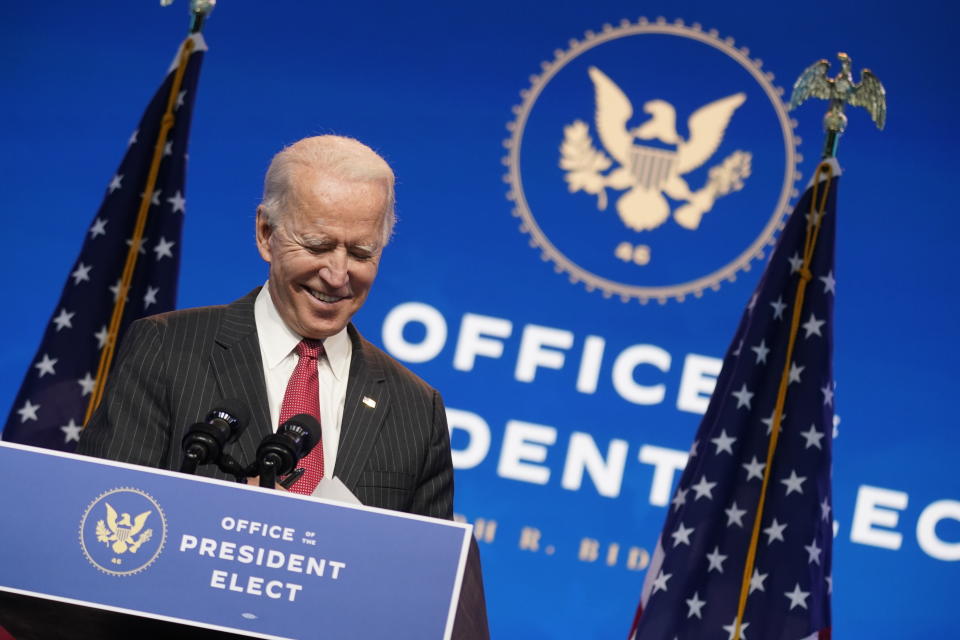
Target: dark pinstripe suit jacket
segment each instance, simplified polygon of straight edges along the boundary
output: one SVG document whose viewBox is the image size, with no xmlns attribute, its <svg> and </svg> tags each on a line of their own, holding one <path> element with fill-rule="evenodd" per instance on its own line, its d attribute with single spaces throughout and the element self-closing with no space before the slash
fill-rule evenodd
<svg viewBox="0 0 960 640">
<path fill-rule="evenodd" d="M 159 468 L 178 469 L 181 461 L 181 441 L 187 427 L 203 418 L 214 404 L 229 397 L 247 401 L 251 411 L 250 425 L 228 451 L 243 464 L 253 461 L 260 439 L 272 432 L 261 357 L 254 317 L 254 302 L 258 289 L 230 305 L 181 310 L 139 320 L 131 325 L 120 349 L 104 399 L 84 431 L 78 449 L 80 453 Z M 348 329 L 353 347 L 335 474 L 364 504 L 447 519 L 452 518 L 453 476 L 448 431 L 441 396 L 432 388 L 365 339 L 350 325 Z M 200 468 L 201 473 L 215 477 L 226 477 L 212 465 Z M 375 408 L 363 402 L 367 396 L 375 402 Z"/>
</svg>

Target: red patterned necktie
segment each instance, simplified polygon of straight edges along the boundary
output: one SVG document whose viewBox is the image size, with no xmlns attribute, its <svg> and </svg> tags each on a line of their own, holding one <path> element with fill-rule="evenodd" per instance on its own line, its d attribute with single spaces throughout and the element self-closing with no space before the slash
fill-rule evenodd
<svg viewBox="0 0 960 640">
<path fill-rule="evenodd" d="M 318 358 L 323 352 L 322 342 L 318 340 L 304 339 L 296 346 L 298 361 L 287 385 L 280 411 L 279 425 L 293 416 L 302 413 L 310 414 L 320 421 L 318 366 Z M 305 473 L 288 489 L 295 493 L 307 495 L 311 494 L 323 476 L 324 467 L 322 442 L 318 442 L 306 457 L 301 459 L 297 466 L 305 468 Z"/>
</svg>

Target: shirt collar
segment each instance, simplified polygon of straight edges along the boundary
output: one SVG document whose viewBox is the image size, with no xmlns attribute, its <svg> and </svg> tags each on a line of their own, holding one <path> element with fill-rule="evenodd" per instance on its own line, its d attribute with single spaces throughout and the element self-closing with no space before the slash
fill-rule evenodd
<svg viewBox="0 0 960 640">
<path fill-rule="evenodd" d="M 266 282 L 257 296 L 254 307 L 256 325 L 263 355 L 268 369 L 273 369 L 292 353 L 302 337 L 287 326 L 277 310 L 269 293 L 268 285 Z M 339 332 L 323 340 L 324 352 L 333 374 L 339 381 L 347 378 L 352 352 L 352 345 L 346 327 Z"/>
</svg>

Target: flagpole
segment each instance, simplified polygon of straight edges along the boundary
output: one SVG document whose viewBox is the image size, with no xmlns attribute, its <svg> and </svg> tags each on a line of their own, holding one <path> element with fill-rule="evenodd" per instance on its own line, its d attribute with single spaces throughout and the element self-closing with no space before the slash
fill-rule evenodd
<svg viewBox="0 0 960 640">
<path fill-rule="evenodd" d="M 188 36 L 181 45 L 178 57 L 178 64 L 167 99 L 165 110 L 155 144 L 147 179 L 142 193 L 136 221 L 125 262 L 103 349 L 101 353 L 92 394 L 87 406 L 83 422 L 84 428 L 102 400 L 108 375 L 115 352 L 118 335 L 139 254 L 144 231 L 168 136 L 176 121 L 174 113 L 189 59 L 196 45 L 194 36 L 200 33 L 205 19 L 214 8 L 216 0 L 191 0 L 191 17 Z M 161 0 L 161 6 L 168 6 L 173 0 Z"/>
<path fill-rule="evenodd" d="M 188 34 L 191 35 L 201 32 L 205 20 L 215 7 L 216 0 L 191 0 L 190 12 L 191 16 Z M 170 6 L 174 0 L 159 0 L 162 7 Z"/>
<path fill-rule="evenodd" d="M 191 0 L 191 17 L 189 31 L 190 35 L 202 32 L 201 31 L 205 20 L 212 11 L 216 3 L 216 0 Z"/>
</svg>

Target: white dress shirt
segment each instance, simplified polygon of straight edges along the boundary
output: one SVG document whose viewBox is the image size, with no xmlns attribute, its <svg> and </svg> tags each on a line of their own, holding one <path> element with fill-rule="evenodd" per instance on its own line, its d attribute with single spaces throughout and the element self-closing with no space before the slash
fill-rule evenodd
<svg viewBox="0 0 960 640">
<path fill-rule="evenodd" d="M 255 319 L 263 365 L 272 427 L 275 432 L 278 426 L 281 407 L 288 382 L 299 360 L 294 348 L 303 338 L 289 329 L 282 319 L 269 294 L 268 285 L 264 284 L 256 299 L 254 309 Z M 332 478 L 338 450 L 342 418 L 352 354 L 352 346 L 346 327 L 338 333 L 323 340 L 324 354 L 318 359 L 319 399 L 324 459 L 324 477 Z"/>
</svg>

